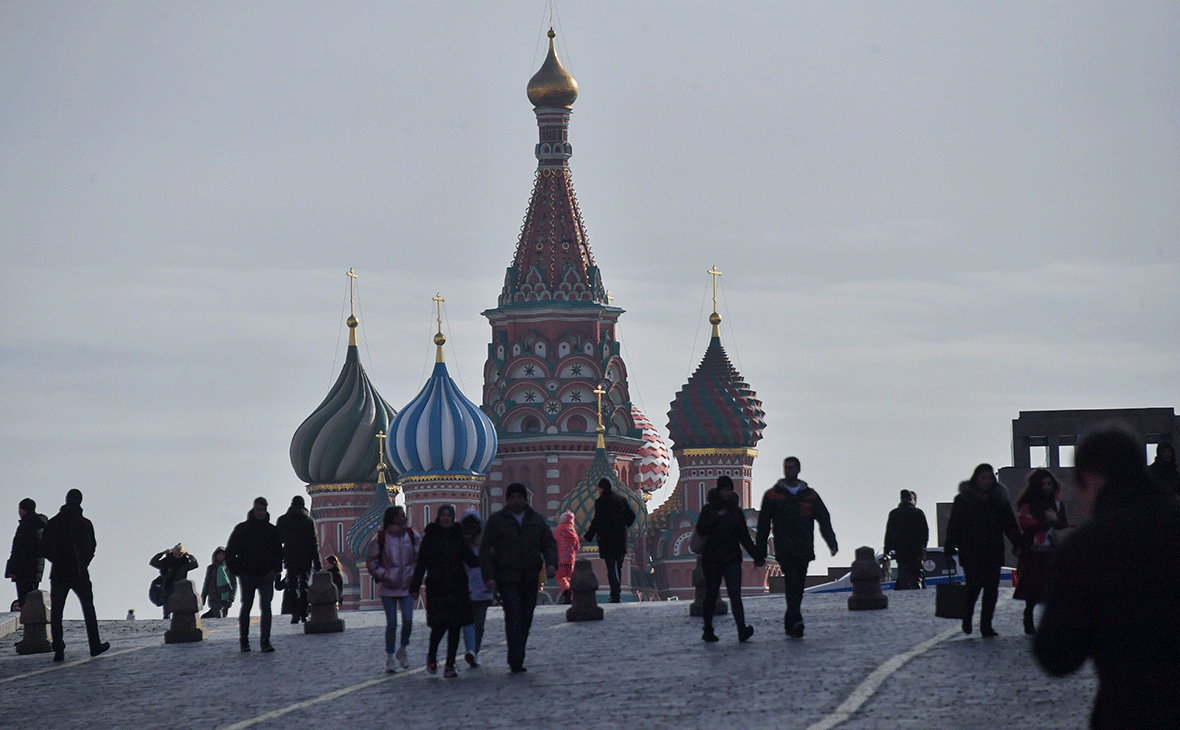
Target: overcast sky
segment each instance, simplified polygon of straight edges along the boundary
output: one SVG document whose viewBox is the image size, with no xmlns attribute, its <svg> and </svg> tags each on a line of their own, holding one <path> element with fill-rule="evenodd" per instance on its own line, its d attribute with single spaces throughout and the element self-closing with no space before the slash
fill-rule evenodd
<svg viewBox="0 0 1180 730">
<path fill-rule="evenodd" d="M 570 125 L 573 179 L 597 264 L 623 315 L 618 326 L 634 401 L 666 436 L 667 408 L 708 344 L 711 265 L 719 267 L 723 345 L 768 412 L 754 472 L 756 494 L 773 484 L 788 453 L 829 505 L 842 551 L 811 566 L 848 565 L 857 545 L 879 546 L 899 488 L 916 488 L 929 517 L 978 463 L 1011 464 L 1011 421 L 1021 410 L 1180 406 L 1180 6 L 1175 3 L 1020 2 L 560 2 L 558 53 L 581 87 Z M 278 514 L 302 488 L 289 463 L 290 437 L 326 394 L 344 361 L 349 267 L 356 269 L 361 360 L 381 395 L 399 410 L 421 388 L 433 361 L 434 293 L 443 294 L 448 368 L 465 393 L 478 403 L 490 326 L 480 312 L 495 306 L 533 184 L 536 123 L 524 89 L 545 55 L 547 2 L 300 2 L 74 3 L 7 1 L 0 9 L 0 500 L 7 542 L 20 498 L 31 496 L 53 515 L 70 487 L 81 488 L 100 543 L 93 568 L 99 617 L 159 616 L 146 600 L 151 555 L 182 540 L 203 566 L 260 493 Z"/>
</svg>

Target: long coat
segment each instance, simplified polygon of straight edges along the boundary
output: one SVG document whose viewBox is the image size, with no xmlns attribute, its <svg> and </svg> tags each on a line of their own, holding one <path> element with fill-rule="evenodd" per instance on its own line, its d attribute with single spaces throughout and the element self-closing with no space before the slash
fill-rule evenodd
<svg viewBox="0 0 1180 730">
<path fill-rule="evenodd" d="M 276 524 L 283 547 L 283 560 L 285 568 L 289 571 L 297 573 L 306 573 L 313 568 L 318 571 L 321 567 L 314 521 L 306 509 L 297 505 L 291 505 L 287 512 L 278 518 Z"/>
<path fill-rule="evenodd" d="M 36 586 L 42 578 L 44 566 L 44 559 L 41 553 L 41 543 L 42 533 L 48 521 L 46 517 L 33 511 L 28 511 L 20 518 L 12 545 L 12 550 L 5 571 L 5 576 L 12 576 L 19 586 L 31 585 Z"/>
<path fill-rule="evenodd" d="M 626 538 L 627 530 L 634 522 L 637 516 L 625 498 L 614 493 L 613 489 L 604 493 L 596 500 L 593 518 L 584 538 L 587 543 L 596 539 L 600 556 L 623 556 L 626 552 Z"/>
<path fill-rule="evenodd" d="M 410 583 L 410 593 L 416 593 L 425 580 L 427 625 L 433 628 L 458 628 L 474 623 L 474 616 L 469 593 L 467 567 L 478 567 L 479 561 L 469 546 L 460 526 L 455 522 L 445 528 L 436 522 L 427 525 L 419 551 L 415 570 Z"/>
<path fill-rule="evenodd" d="M 1001 486 L 997 482 L 988 491 L 981 491 L 968 481 L 960 484 L 960 494 L 954 499 L 947 527 L 945 547 L 948 555 L 958 554 L 966 571 L 998 572 L 1004 561 L 1004 536 L 1008 537 L 1014 548 L 1019 549 L 1021 538 L 1014 514 Z"/>
</svg>

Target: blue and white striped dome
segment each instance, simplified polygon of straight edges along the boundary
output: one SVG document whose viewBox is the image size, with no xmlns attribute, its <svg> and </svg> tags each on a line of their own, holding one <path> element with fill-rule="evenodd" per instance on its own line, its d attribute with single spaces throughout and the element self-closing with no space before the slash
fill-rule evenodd
<svg viewBox="0 0 1180 730">
<path fill-rule="evenodd" d="M 392 421 L 387 446 L 388 459 L 401 476 L 446 475 L 481 475 L 486 473 L 496 453 L 498 442 L 494 425 L 482 410 L 462 394 L 448 374 L 444 362 L 436 362 L 432 375 L 415 399 L 403 408 Z"/>
</svg>

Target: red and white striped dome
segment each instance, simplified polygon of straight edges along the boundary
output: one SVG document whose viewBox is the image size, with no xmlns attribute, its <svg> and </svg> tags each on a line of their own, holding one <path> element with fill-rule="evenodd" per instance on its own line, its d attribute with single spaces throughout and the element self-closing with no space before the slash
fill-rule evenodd
<svg viewBox="0 0 1180 730">
<path fill-rule="evenodd" d="M 639 452 L 639 457 L 632 468 L 636 484 L 644 492 L 650 494 L 665 485 L 670 473 L 670 453 L 664 440 L 649 420 L 633 403 L 630 409 L 636 426 L 642 430 L 642 438 L 644 443 Z"/>
</svg>

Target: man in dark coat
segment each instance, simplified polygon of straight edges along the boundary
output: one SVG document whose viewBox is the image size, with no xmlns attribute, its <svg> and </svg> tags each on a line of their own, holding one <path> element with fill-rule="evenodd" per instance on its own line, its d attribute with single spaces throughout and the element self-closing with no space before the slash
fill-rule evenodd
<svg viewBox="0 0 1180 730">
<path fill-rule="evenodd" d="M 295 495 L 286 513 L 278 518 L 276 524 L 283 547 L 283 560 L 286 571 L 286 587 L 282 604 L 284 613 L 290 613 L 292 624 L 307 620 L 308 608 L 308 585 L 312 570 L 320 571 L 321 565 L 314 521 L 306 510 L 303 496 Z"/>
<path fill-rule="evenodd" d="M 626 542 L 627 530 L 635 521 L 636 515 L 624 497 L 613 493 L 611 480 L 603 477 L 598 484 L 599 493 L 591 523 L 583 538 L 584 543 L 597 539 L 599 556 L 605 561 L 610 592 L 609 603 L 619 603 L 621 599 L 621 571 L 627 548 Z"/>
<path fill-rule="evenodd" d="M 1014 553 L 1020 549 L 1022 540 L 1015 516 L 1003 488 L 997 481 L 993 468 L 988 464 L 981 464 L 976 467 L 970 480 L 960 484 L 960 492 L 953 501 L 946 531 L 945 553 L 949 558 L 959 554 L 967 588 L 967 611 L 962 623 L 962 632 L 970 634 L 972 630 L 972 616 L 975 604 L 982 592 L 979 627 L 981 636 L 992 637 L 997 635 L 992 625 L 1004 555 L 1004 536 L 1010 540 Z"/>
<path fill-rule="evenodd" d="M 1084 438 L 1075 450 L 1075 464 L 1079 501 L 1092 518 L 1064 540 L 1051 562 L 1044 594 L 1046 607 L 1035 635 L 1034 652 L 1045 671 L 1057 677 L 1072 673 L 1092 657 L 1100 682 L 1091 717 L 1091 728 L 1163 729 L 1176 727 L 1180 712 L 1180 581 L 1180 501 L 1160 493 L 1145 471 L 1142 442 L 1119 426 L 1107 426 Z"/>
<path fill-rule="evenodd" d="M 48 521 L 42 534 L 42 555 L 53 563 L 50 574 L 51 596 L 51 623 L 53 662 L 64 661 L 64 645 L 62 620 L 65 600 L 72 589 L 80 601 L 87 631 L 91 656 L 97 656 L 109 649 L 110 644 L 100 639 L 93 599 L 93 592 L 88 569 L 96 550 L 96 541 L 92 523 L 82 516 L 82 492 L 72 488 L 66 494 L 66 501 L 56 516 Z"/>
<path fill-rule="evenodd" d="M 21 500 L 18 506 L 19 523 L 13 540 L 11 553 L 5 569 L 5 577 L 14 581 L 18 594 L 17 603 L 22 609 L 27 594 L 37 589 L 43 574 L 44 564 L 41 548 L 42 532 L 48 520 L 45 516 L 37 513 L 35 501 L 29 497 Z"/>
<path fill-rule="evenodd" d="M 480 566 L 487 590 L 499 591 L 504 611 L 508 664 L 513 673 L 524 672 L 525 652 L 538 592 L 538 576 L 543 565 L 549 578 L 556 576 L 557 562 L 557 545 L 550 529 L 543 518 L 529 507 L 526 487 L 519 483 L 511 483 L 506 490 L 506 506 L 488 519 L 479 551 Z"/>
<path fill-rule="evenodd" d="M 1155 459 L 1149 467 L 1149 472 L 1160 488 L 1166 493 L 1173 496 L 1180 496 L 1180 472 L 1177 468 L 1175 449 L 1169 442 L 1161 442 L 1157 444 Z"/>
<path fill-rule="evenodd" d="M 894 590 L 917 589 L 921 587 L 921 566 L 924 559 L 929 535 L 928 524 L 923 511 L 916 507 L 910 492 L 903 489 L 900 494 L 901 500 L 898 506 L 889 513 L 884 540 L 884 552 L 887 557 L 893 556 L 897 563 L 897 577 Z"/>
<path fill-rule="evenodd" d="M 784 617 L 784 628 L 787 635 L 797 638 L 803 638 L 805 628 L 801 613 L 801 603 L 809 562 L 815 558 L 814 535 L 816 521 L 832 556 L 837 554 L 838 548 L 829 513 L 818 493 L 797 477 L 801 468 L 798 457 L 790 456 L 783 461 L 784 477 L 764 494 L 759 514 L 756 545 L 759 554 L 766 556 L 770 531 L 774 533 L 775 556 L 783 573 L 787 607 Z"/>
<path fill-rule="evenodd" d="M 276 579 L 282 569 L 283 549 L 277 528 L 269 522 L 266 498 L 258 497 L 245 521 L 237 525 L 232 532 L 226 547 L 226 563 L 230 571 L 238 576 L 241 589 L 241 607 L 239 617 L 240 650 L 244 652 L 250 652 L 249 636 L 250 613 L 253 606 L 255 592 L 258 593 L 261 614 L 260 627 L 260 647 L 262 652 L 267 653 L 275 651 L 270 641 L 272 617 L 271 606 Z"/>
<path fill-rule="evenodd" d="M 156 554 L 149 561 L 149 566 L 158 569 L 163 580 L 163 619 L 170 618 L 169 600 L 176 582 L 186 580 L 189 571 L 198 567 L 198 560 L 186 551 L 182 543 L 178 543 L 174 547 Z"/>
</svg>

